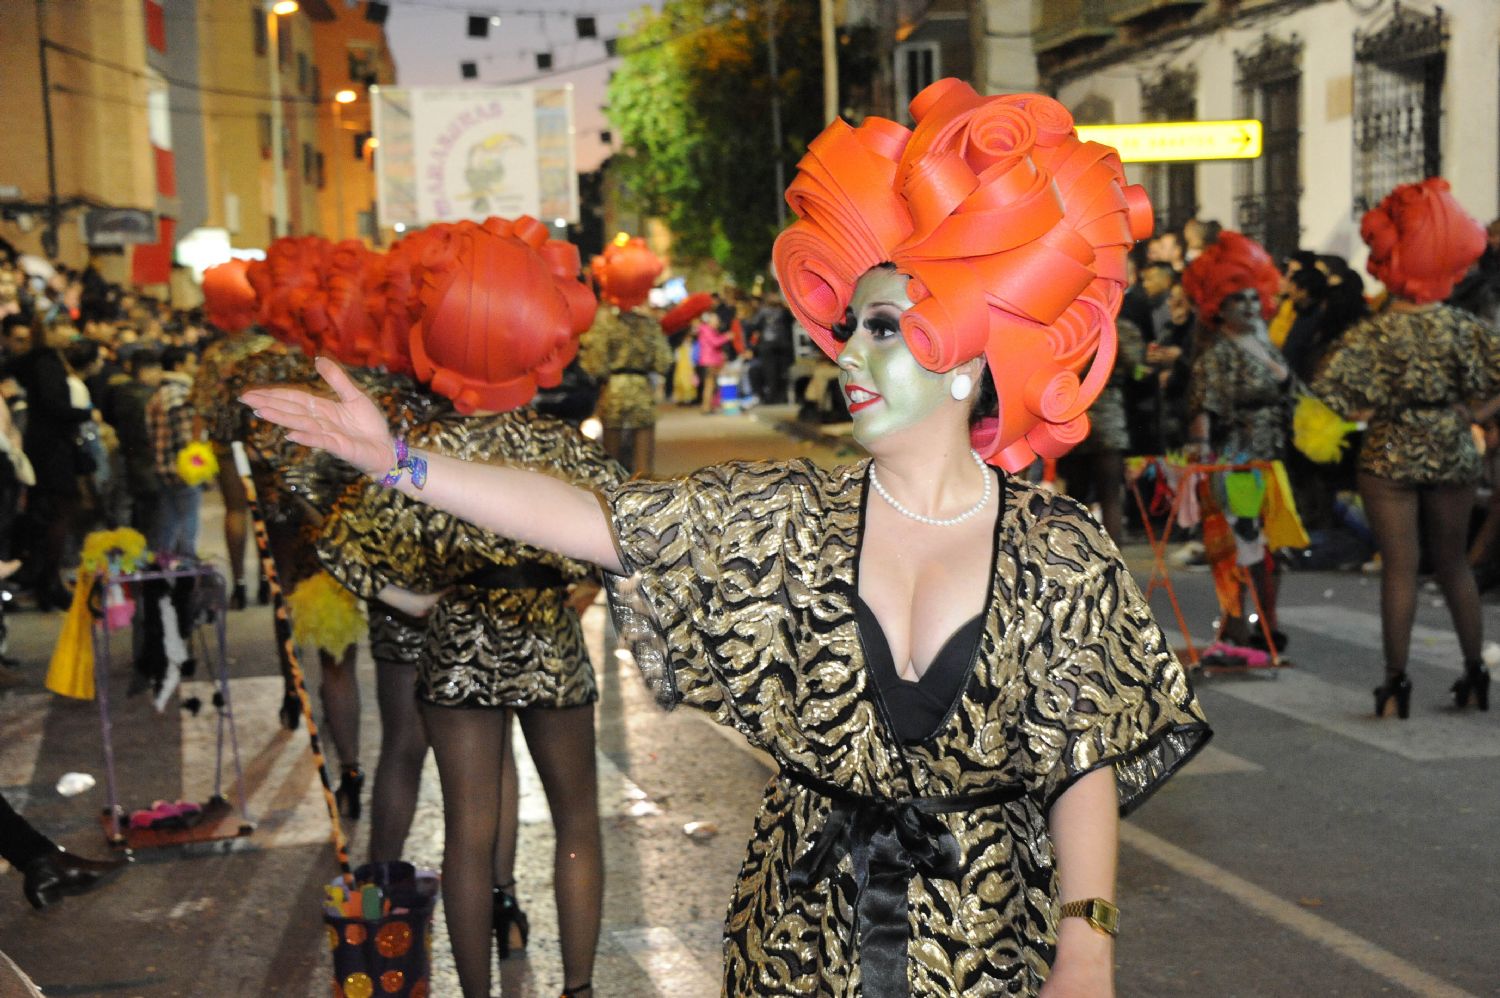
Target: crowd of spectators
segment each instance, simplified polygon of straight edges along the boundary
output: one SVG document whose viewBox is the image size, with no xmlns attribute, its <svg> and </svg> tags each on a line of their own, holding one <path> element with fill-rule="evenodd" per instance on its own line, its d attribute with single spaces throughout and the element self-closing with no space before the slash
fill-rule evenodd
<svg viewBox="0 0 1500 998">
<path fill-rule="evenodd" d="M 130 526 L 145 534 L 154 550 L 189 555 L 195 551 L 200 490 L 181 481 L 176 472 L 177 453 L 193 438 L 195 415 L 187 403 L 187 392 L 207 333 L 200 312 L 179 310 L 106 281 L 93 264 L 80 271 L 20 253 L 0 240 L 0 413 L 0 579 L 30 593 L 39 609 L 65 609 L 72 599 L 67 580 L 84 536 L 94 529 Z"/>
</svg>

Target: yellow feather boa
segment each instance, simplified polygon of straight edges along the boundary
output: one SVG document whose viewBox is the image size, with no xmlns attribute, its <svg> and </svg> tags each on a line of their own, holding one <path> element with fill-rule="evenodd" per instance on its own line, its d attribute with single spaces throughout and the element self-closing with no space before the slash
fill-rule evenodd
<svg viewBox="0 0 1500 998">
<path fill-rule="evenodd" d="M 318 573 L 299 583 L 286 601 L 292 618 L 294 640 L 300 645 L 311 645 L 332 655 L 339 655 L 350 645 L 357 642 L 366 629 L 366 617 L 357 599 L 325 572 Z"/>
<path fill-rule="evenodd" d="M 1357 428 L 1356 424 L 1346 421 L 1324 403 L 1314 397 L 1304 395 L 1298 400 L 1293 417 L 1293 445 L 1311 460 L 1320 463 L 1333 463 L 1340 459 L 1347 444 L 1347 435 Z"/>
<path fill-rule="evenodd" d="M 197 441 L 187 445 L 178 454 L 176 460 L 176 472 L 184 483 L 190 486 L 198 486 L 216 478 L 219 469 L 217 459 L 211 447 L 203 442 Z"/>
</svg>

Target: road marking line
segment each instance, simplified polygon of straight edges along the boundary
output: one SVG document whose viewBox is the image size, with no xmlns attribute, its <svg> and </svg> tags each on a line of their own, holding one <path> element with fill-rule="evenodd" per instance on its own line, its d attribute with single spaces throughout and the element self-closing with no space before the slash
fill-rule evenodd
<svg viewBox="0 0 1500 998">
<path fill-rule="evenodd" d="M 700 961 L 669 927 L 656 926 L 612 931 L 611 936 L 649 977 L 661 998 L 670 998 L 716 994 L 723 984 L 705 971 Z"/>
<path fill-rule="evenodd" d="M 1121 842 L 1180 873 L 1210 886 L 1254 911 L 1359 965 L 1369 971 L 1426 998 L 1477 998 L 1470 993 L 1430 974 L 1364 938 L 1342 928 L 1132 824 L 1121 824 Z"/>
</svg>

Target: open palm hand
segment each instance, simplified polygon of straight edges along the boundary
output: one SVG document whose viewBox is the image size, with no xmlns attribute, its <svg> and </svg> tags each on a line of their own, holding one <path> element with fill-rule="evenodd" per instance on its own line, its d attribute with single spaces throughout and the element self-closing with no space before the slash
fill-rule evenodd
<svg viewBox="0 0 1500 998">
<path fill-rule="evenodd" d="M 369 475 L 383 475 L 394 463 L 394 443 L 384 414 L 353 382 L 337 363 L 325 356 L 316 360 L 316 370 L 337 396 L 332 400 L 304 390 L 291 388 L 260 388 L 245 392 L 239 399 L 253 408 L 258 416 L 287 430 L 287 438 L 295 443 L 327 451 Z"/>
</svg>

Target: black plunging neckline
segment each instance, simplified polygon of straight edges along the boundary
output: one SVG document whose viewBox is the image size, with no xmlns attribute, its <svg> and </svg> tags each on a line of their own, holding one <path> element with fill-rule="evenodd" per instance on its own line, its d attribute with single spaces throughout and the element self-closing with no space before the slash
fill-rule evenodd
<svg viewBox="0 0 1500 998">
<path fill-rule="evenodd" d="M 856 593 L 855 606 L 862 642 L 869 655 L 869 664 L 889 712 L 897 737 L 905 744 L 919 743 L 935 735 L 963 693 L 968 675 L 968 665 L 974 657 L 985 621 L 985 612 L 980 612 L 958 627 L 943 644 L 921 676 L 914 680 L 904 679 L 897 669 L 888 639 L 878 618 L 865 601 Z"/>
<path fill-rule="evenodd" d="M 977 665 L 981 640 L 995 607 L 995 575 L 998 568 L 1001 544 L 1000 533 L 1003 528 L 1009 497 L 1008 476 L 999 468 L 987 465 L 987 470 L 999 479 L 999 508 L 995 515 L 987 593 L 983 609 L 977 617 L 979 628 L 960 678 L 957 689 L 943 714 L 932 730 L 909 740 L 900 732 L 904 729 L 893 716 L 879 675 L 872 664 L 869 645 L 859 619 L 863 601 L 859 594 L 861 559 L 870 491 L 870 462 L 867 458 L 859 502 L 853 580 L 848 592 L 848 606 L 855 615 L 856 630 L 861 648 L 862 665 L 874 687 L 871 693 L 882 721 L 895 740 L 898 756 L 906 768 L 905 753 L 899 750 L 902 745 L 914 745 L 931 741 L 942 732 L 958 709 L 973 679 Z M 876 629 L 888 660 L 892 659 L 883 629 L 876 618 Z M 910 685 L 895 674 L 893 664 L 891 670 L 898 682 Z M 959 632 L 972 624 L 973 620 L 960 627 Z M 908 767 L 907 778 L 912 778 Z"/>
</svg>

